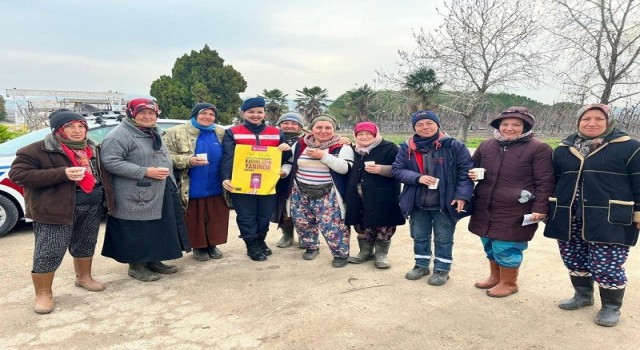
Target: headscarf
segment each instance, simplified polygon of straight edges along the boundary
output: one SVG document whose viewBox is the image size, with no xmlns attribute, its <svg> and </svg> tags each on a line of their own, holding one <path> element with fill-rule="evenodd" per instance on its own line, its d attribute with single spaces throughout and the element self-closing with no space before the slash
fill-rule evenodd
<svg viewBox="0 0 640 350">
<path fill-rule="evenodd" d="M 609 106 L 602 104 L 590 104 L 582 107 L 577 113 L 577 125 L 578 129 L 577 136 L 574 142 L 574 147 L 585 157 L 599 147 L 607 136 L 613 131 L 615 123 L 612 117 L 612 111 Z M 607 121 L 607 126 L 603 133 L 600 135 L 592 137 L 584 135 L 579 129 L 580 120 L 586 112 L 594 109 L 599 110 L 603 112 Z"/>
</svg>

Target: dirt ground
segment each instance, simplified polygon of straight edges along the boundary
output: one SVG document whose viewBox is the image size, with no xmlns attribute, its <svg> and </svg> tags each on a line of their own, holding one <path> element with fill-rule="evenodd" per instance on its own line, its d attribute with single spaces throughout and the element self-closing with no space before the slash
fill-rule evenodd
<svg viewBox="0 0 640 350">
<path fill-rule="evenodd" d="M 598 297 L 594 306 L 575 311 L 564 311 L 557 307 L 558 301 L 572 295 L 568 277 L 559 257 L 555 241 L 543 237 L 540 230 L 526 253 L 519 280 L 520 292 L 504 299 L 491 298 L 472 285 L 478 277 L 484 277 L 488 269 L 478 238 L 466 231 L 467 219 L 458 224 L 451 280 L 443 287 L 428 286 L 425 279 L 409 282 L 403 275 L 413 267 L 412 246 L 407 225 L 400 227 L 393 240 L 390 255 L 392 268 L 380 271 L 370 263 L 337 269 L 331 267 L 330 254 L 324 242 L 317 260 L 304 262 L 299 248 L 276 249 L 275 244 L 280 235 L 273 225 L 268 240 L 275 253 L 265 262 L 253 262 L 247 257 L 233 217 L 228 243 L 219 247 L 226 254 L 223 259 L 197 263 L 190 254 L 174 262 L 182 271 L 156 282 L 142 283 L 127 277 L 126 266 L 96 254 L 93 274 L 108 285 L 104 292 L 92 293 L 75 286 L 71 256 L 66 256 L 54 282 L 55 311 L 48 315 L 37 315 L 32 311 L 33 291 L 30 278 L 33 239 L 30 225 L 24 225 L 19 230 L 0 240 L 0 349 L 409 349 L 593 349 L 598 348 L 633 349 L 640 343 L 640 254 L 633 249 L 626 267 L 630 280 L 619 326 L 612 328 L 599 327 L 593 321 L 600 305 Z M 98 250 L 102 244 L 102 230 Z"/>
</svg>

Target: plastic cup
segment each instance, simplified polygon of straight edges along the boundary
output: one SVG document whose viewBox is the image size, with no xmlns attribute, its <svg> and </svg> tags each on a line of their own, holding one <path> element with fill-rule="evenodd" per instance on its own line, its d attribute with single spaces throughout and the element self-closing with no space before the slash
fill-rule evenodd
<svg viewBox="0 0 640 350">
<path fill-rule="evenodd" d="M 196 154 L 196 157 L 200 158 L 206 161 L 208 161 L 208 157 L 207 153 L 199 153 L 201 154 Z"/>
<path fill-rule="evenodd" d="M 365 161 L 364 164 L 366 166 L 374 166 L 376 164 L 375 161 Z"/>
<path fill-rule="evenodd" d="M 428 188 L 431 189 L 437 189 L 439 184 L 439 182 L 440 180 L 436 178 L 436 180 L 435 184 L 431 185 L 428 185 Z"/>
<path fill-rule="evenodd" d="M 165 167 L 157 167 L 157 169 L 162 170 L 168 172 L 169 170 L 169 168 Z"/>
<path fill-rule="evenodd" d="M 476 180 L 484 180 L 485 168 L 475 168 L 471 170 L 476 174 Z"/>
</svg>

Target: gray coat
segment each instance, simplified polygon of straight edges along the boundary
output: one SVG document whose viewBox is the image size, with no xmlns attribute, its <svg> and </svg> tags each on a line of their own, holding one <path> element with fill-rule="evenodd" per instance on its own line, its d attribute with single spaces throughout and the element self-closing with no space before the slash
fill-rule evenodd
<svg viewBox="0 0 640 350">
<path fill-rule="evenodd" d="M 101 161 L 104 169 L 108 172 L 113 191 L 115 210 L 109 214 L 118 219 L 135 220 L 155 220 L 161 218 L 166 179 L 160 180 L 145 177 L 147 167 L 164 167 L 172 169 L 172 163 L 169 152 L 164 143 L 159 151 L 153 151 L 151 137 L 144 133 L 128 122 L 124 121 L 107 135 L 101 145 Z M 175 179 L 171 173 L 171 180 L 175 183 Z M 158 134 L 162 133 L 158 127 Z"/>
</svg>

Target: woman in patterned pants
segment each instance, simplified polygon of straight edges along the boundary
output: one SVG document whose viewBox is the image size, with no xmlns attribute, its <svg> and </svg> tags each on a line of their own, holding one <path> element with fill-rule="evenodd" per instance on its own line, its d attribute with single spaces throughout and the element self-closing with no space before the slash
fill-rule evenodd
<svg viewBox="0 0 640 350">
<path fill-rule="evenodd" d="M 615 128 L 610 107 L 600 104 L 586 105 L 578 111 L 577 120 L 578 131 L 564 140 L 553 152 L 553 161 L 556 183 L 554 194 L 550 199 L 549 218 L 545 228 L 545 236 L 558 239 L 560 253 L 575 291 L 574 297 L 560 302 L 558 306 L 565 310 L 575 310 L 593 304 L 594 281 L 598 284 L 602 306 L 595 319 L 598 325 L 610 327 L 618 323 L 627 280 L 623 266 L 629 253 L 629 247 L 636 244 L 640 225 L 640 141 L 631 139 L 625 132 Z"/>
</svg>

